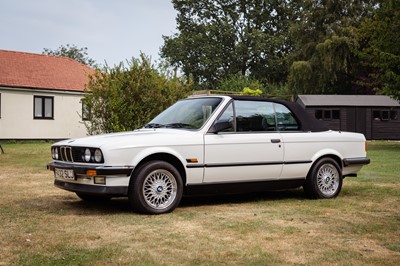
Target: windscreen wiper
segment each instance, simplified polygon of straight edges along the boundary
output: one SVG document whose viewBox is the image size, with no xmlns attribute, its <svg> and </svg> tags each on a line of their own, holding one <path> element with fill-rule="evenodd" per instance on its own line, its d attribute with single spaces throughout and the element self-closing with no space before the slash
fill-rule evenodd
<svg viewBox="0 0 400 266">
<path fill-rule="evenodd" d="M 151 123 L 147 124 L 143 127 L 146 128 L 158 128 L 165 127 L 165 125 L 156 123 Z"/>
<path fill-rule="evenodd" d="M 169 123 L 171 124 L 166 124 L 165 127 L 170 128 L 182 128 L 197 129 L 197 127 L 193 125 L 184 123 Z"/>
</svg>

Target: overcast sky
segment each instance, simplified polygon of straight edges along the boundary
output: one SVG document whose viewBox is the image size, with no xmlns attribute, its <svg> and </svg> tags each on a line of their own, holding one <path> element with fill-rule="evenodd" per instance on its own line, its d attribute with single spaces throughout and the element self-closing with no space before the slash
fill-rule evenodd
<svg viewBox="0 0 400 266">
<path fill-rule="evenodd" d="M 44 48 L 56 49 L 61 45 L 74 44 L 80 48 L 87 47 L 89 57 L 93 59 L 99 64 L 104 64 L 104 60 L 111 66 L 133 57 L 138 58 L 141 51 L 152 58 L 153 62 L 159 59 L 159 50 L 163 43 L 162 35 L 170 36 L 177 32 L 175 19 L 176 13 L 170 0 L 0 0 L 0 49 L 37 53 L 41 54 Z"/>
</svg>

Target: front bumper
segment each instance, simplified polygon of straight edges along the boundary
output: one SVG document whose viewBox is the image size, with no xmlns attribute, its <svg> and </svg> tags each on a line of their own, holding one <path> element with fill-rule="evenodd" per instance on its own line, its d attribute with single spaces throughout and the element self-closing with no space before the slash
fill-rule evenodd
<svg viewBox="0 0 400 266">
<path fill-rule="evenodd" d="M 85 175 L 88 170 L 95 170 L 97 173 L 97 175 L 107 176 L 118 175 L 122 175 L 129 176 L 131 175 L 134 168 L 133 166 L 115 167 L 102 166 L 92 165 L 78 165 L 63 163 L 55 162 L 51 162 L 47 164 L 47 169 L 53 171 L 57 168 L 60 169 L 71 169 L 73 170 L 75 174 L 81 174 Z"/>
<path fill-rule="evenodd" d="M 78 165 L 70 163 L 62 163 L 52 161 L 47 166 L 48 169 L 55 172 L 56 169 L 72 170 L 74 174 L 74 179 L 66 179 L 62 177 L 58 177 L 55 173 L 55 178 L 54 185 L 59 188 L 69 191 L 80 193 L 84 193 L 98 195 L 121 196 L 127 196 L 130 177 L 134 168 L 133 166 L 115 167 L 111 167 L 95 165 Z M 100 177 L 103 183 L 95 182 Z"/>
</svg>

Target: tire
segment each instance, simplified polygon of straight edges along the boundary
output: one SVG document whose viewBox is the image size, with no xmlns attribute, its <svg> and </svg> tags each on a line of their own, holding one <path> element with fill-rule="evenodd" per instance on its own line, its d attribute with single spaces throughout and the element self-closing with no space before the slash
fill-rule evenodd
<svg viewBox="0 0 400 266">
<path fill-rule="evenodd" d="M 180 174 L 175 167 L 168 163 L 163 161 L 150 161 L 141 166 L 132 176 L 130 182 L 128 194 L 128 198 L 130 203 L 135 210 L 141 213 L 150 214 L 162 214 L 171 212 L 179 205 L 183 192 L 183 183 Z"/>
<path fill-rule="evenodd" d="M 308 198 L 317 199 L 326 199 L 333 198 L 337 197 L 341 190 L 343 181 L 341 173 L 341 169 L 338 164 L 334 159 L 330 158 L 322 158 L 315 163 L 312 167 L 307 177 L 304 185 L 304 189 L 305 193 Z"/>
<path fill-rule="evenodd" d="M 76 195 L 81 199 L 84 201 L 91 202 L 96 202 L 107 201 L 111 199 L 111 197 L 107 196 L 96 195 L 92 194 L 80 193 L 77 192 Z"/>
</svg>

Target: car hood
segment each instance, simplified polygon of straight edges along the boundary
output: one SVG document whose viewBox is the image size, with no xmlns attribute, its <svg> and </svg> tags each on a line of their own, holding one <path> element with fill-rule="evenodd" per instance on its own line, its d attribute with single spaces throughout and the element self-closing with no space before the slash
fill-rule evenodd
<svg viewBox="0 0 400 266">
<path fill-rule="evenodd" d="M 104 149 L 110 148 L 133 147 L 131 146 L 139 147 L 161 145 L 173 145 L 174 143 L 181 144 L 196 135 L 200 135 L 201 133 L 194 131 L 178 129 L 140 129 L 133 131 L 98 135 L 66 140 L 55 143 L 54 145 L 61 145 L 83 147 L 103 148 Z"/>
</svg>

